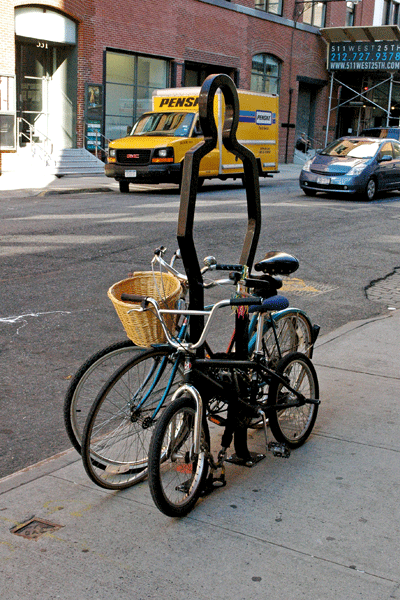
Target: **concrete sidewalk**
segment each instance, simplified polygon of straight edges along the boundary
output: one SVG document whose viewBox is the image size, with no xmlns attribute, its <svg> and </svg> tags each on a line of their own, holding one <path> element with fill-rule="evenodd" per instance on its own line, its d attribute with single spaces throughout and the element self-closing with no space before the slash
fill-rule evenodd
<svg viewBox="0 0 400 600">
<path fill-rule="evenodd" d="M 88 480 L 76 451 L 70 451 L 0 481 L 0 552 L 3 600 L 54 600 L 118 600 L 254 600 L 379 600 L 400 599 L 400 513 L 398 497 L 400 488 L 400 413 L 399 408 L 400 362 L 399 351 L 400 313 L 394 311 L 386 317 L 350 324 L 318 340 L 314 358 L 320 382 L 322 402 L 314 432 L 308 442 L 287 460 L 269 456 L 252 469 L 227 464 L 227 485 L 199 502 L 189 516 L 180 520 L 165 518 L 153 505 L 146 481 L 123 492 L 112 493 L 98 488 Z M 30 540 L 10 530 L 32 519 L 42 519 L 61 527 Z M 263 451 L 263 431 L 251 432 L 251 450 Z"/>
</svg>

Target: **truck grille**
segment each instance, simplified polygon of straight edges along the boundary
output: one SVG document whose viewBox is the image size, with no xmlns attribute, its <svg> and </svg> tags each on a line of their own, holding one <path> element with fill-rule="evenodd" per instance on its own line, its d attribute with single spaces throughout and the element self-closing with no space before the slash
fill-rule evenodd
<svg viewBox="0 0 400 600">
<path fill-rule="evenodd" d="M 126 149 L 122 150 L 117 150 L 117 162 L 121 164 L 136 165 L 144 165 L 149 164 L 150 160 L 151 151 L 146 149 L 146 150 L 141 149 L 137 150 L 133 149 Z"/>
</svg>

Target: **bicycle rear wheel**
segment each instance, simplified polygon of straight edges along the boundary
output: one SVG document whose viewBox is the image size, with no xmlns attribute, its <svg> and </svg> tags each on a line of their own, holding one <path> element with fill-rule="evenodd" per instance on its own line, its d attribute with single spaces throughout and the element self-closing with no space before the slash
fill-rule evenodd
<svg viewBox="0 0 400 600">
<path fill-rule="evenodd" d="M 82 435 L 86 420 L 91 407 L 99 392 L 114 373 L 132 357 L 136 356 L 139 351 L 143 352 L 143 348 L 136 347 L 129 339 L 113 344 L 101 350 L 86 360 L 78 370 L 71 381 L 64 400 L 64 423 L 69 438 L 75 449 L 80 453 Z"/>
<path fill-rule="evenodd" d="M 166 408 L 153 433 L 149 453 L 149 484 L 152 497 L 159 510 L 168 516 L 173 517 L 184 516 L 193 508 L 198 499 L 205 482 L 208 470 L 208 461 L 206 457 L 206 451 L 209 447 L 210 440 L 207 422 L 203 419 L 201 439 L 201 452 L 196 456 L 193 451 L 194 437 L 195 402 L 187 396 L 182 396 L 177 399 Z"/>
<path fill-rule="evenodd" d="M 284 442 L 289 448 L 297 448 L 305 442 L 311 433 L 315 423 L 318 411 L 318 404 L 306 403 L 300 406 L 289 406 L 285 408 L 284 404 L 290 404 L 296 402 L 296 397 L 278 378 L 273 378 L 269 387 L 268 402 L 269 424 L 273 435 L 277 441 Z M 300 393 L 307 399 L 315 400 L 319 398 L 319 386 L 315 369 L 311 361 L 304 353 L 292 353 L 285 356 L 277 363 L 276 372 L 283 377 L 292 388 Z M 276 405 L 284 405 L 277 410 Z"/>
<path fill-rule="evenodd" d="M 82 458 L 85 469 L 91 480 L 101 487 L 108 489 L 123 489 L 131 486 L 145 478 L 147 474 L 147 466 L 148 450 L 153 426 L 181 379 L 182 373 L 178 360 L 171 349 L 152 349 L 141 353 L 122 367 L 109 381 L 100 392 L 91 409 L 85 426 L 82 441 Z"/>
<path fill-rule="evenodd" d="M 268 363 L 272 365 L 276 364 L 281 357 L 291 352 L 301 352 L 309 356 L 311 355 L 313 342 L 312 335 L 312 326 L 307 316 L 295 308 L 276 313 L 272 316 L 275 326 L 279 347 L 279 351 L 278 349 L 273 329 L 270 323 L 265 323 L 266 328 L 263 339 L 264 350 L 268 358 Z"/>
</svg>

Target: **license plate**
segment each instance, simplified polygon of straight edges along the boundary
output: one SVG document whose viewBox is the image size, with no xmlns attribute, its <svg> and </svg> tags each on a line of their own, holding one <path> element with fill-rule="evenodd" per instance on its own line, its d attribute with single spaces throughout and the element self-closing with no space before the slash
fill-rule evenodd
<svg viewBox="0 0 400 600">
<path fill-rule="evenodd" d="M 137 171 L 135 170 L 126 170 L 125 173 L 125 177 L 129 177 L 134 178 L 137 176 Z"/>
<path fill-rule="evenodd" d="M 328 177 L 322 176 L 318 176 L 317 179 L 317 183 L 321 185 L 329 185 L 330 183 L 330 178 Z"/>
</svg>

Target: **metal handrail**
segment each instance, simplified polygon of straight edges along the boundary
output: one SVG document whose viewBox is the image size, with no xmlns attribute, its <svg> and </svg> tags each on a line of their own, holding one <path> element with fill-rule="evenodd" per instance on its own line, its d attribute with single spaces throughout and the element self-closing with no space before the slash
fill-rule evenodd
<svg viewBox="0 0 400 600">
<path fill-rule="evenodd" d="M 95 132 L 95 140 L 93 143 L 93 137 L 86 134 L 84 136 L 85 140 L 90 142 L 92 145 L 94 142 L 95 149 L 95 153 L 96 159 L 99 149 L 102 153 L 106 154 L 107 152 L 110 139 L 105 136 L 105 135 L 101 133 L 96 130 Z M 85 123 L 85 132 L 87 129 L 88 123 Z M 101 145 L 102 139 L 103 141 L 104 147 Z M 99 140 L 100 137 L 100 142 Z M 87 148 L 87 143 L 86 146 Z"/>
<path fill-rule="evenodd" d="M 22 117 L 18 117 L 18 135 L 23 137 L 29 141 L 31 147 L 32 157 L 37 153 L 38 149 L 44 156 L 40 156 L 41 159 L 46 161 L 46 165 L 49 165 L 52 161 L 55 165 L 57 163 L 51 155 L 53 151 L 53 144 L 50 138 L 45 134 L 36 129 L 31 123 Z M 45 144 L 47 141 L 50 145 L 51 149 L 50 153 L 41 145 L 34 141 L 33 136 L 35 133 L 39 135 L 44 138 Z M 29 130 L 29 136 L 22 130 L 20 126 L 22 122 L 28 126 Z"/>
</svg>

